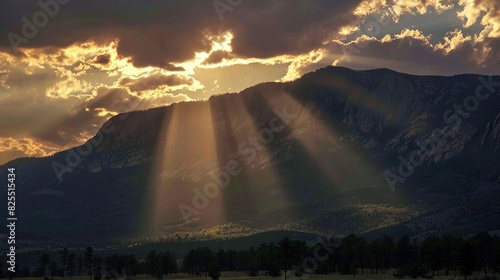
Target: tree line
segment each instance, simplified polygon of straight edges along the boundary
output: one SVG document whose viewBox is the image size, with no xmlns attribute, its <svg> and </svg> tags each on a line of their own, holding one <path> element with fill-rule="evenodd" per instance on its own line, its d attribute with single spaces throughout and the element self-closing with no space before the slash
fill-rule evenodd
<svg viewBox="0 0 500 280">
<path fill-rule="evenodd" d="M 350 274 L 354 276 L 358 274 L 385 274 L 391 272 L 396 278 L 432 278 L 437 275 L 449 275 L 466 279 L 474 273 L 479 273 L 483 279 L 493 279 L 500 271 L 500 238 L 484 232 L 467 238 L 448 235 L 437 237 L 428 237 L 423 240 L 404 236 L 396 241 L 388 236 L 368 241 L 364 238 L 352 234 L 338 241 L 330 238 L 311 243 L 286 238 L 276 243 L 266 243 L 244 250 L 224 250 L 214 251 L 207 247 L 193 249 L 181 256 L 168 251 L 164 252 L 152 251 L 143 259 L 138 259 L 133 255 L 120 255 L 116 254 L 103 257 L 96 254 L 92 247 L 88 247 L 81 255 L 77 255 L 66 248 L 59 252 L 59 258 L 52 260 L 46 252 L 39 257 L 37 266 L 31 269 L 18 267 L 15 274 L 3 273 L 0 266 L 0 276 L 5 277 L 19 276 L 24 277 L 70 277 L 78 275 L 87 275 L 90 280 L 112 279 L 143 274 L 159 279 L 171 274 L 182 272 L 193 275 L 218 279 L 221 271 L 244 271 L 250 276 L 268 275 L 273 276 L 298 277 L 305 273 L 316 274 Z"/>
</svg>

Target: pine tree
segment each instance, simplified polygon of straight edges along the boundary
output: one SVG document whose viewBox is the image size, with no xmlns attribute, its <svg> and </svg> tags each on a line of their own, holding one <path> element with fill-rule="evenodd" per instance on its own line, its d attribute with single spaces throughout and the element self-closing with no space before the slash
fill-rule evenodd
<svg viewBox="0 0 500 280">
<path fill-rule="evenodd" d="M 90 279 L 91 280 L 92 280 L 92 268 L 93 261 L 94 251 L 92 247 L 87 247 L 84 253 L 83 260 L 83 265 L 84 267 L 88 272 Z"/>
</svg>

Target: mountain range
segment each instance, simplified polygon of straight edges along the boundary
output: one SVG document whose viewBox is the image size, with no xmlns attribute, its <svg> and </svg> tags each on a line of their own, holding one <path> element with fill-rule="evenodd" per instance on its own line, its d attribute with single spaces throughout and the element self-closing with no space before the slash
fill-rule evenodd
<svg viewBox="0 0 500 280">
<path fill-rule="evenodd" d="M 38 244 L 97 244 L 130 243 L 156 239 L 181 240 L 229 239 L 277 230 L 293 231 L 340 237 L 348 234 L 395 233 L 412 235 L 466 234 L 500 230 L 500 76 L 459 75 L 447 77 L 409 75 L 385 69 L 359 71 L 330 66 L 307 74 L 294 81 L 284 83 L 272 82 L 255 85 L 240 92 L 213 96 L 208 100 L 173 104 L 169 106 L 119 114 L 109 119 L 94 137 L 82 145 L 44 158 L 19 158 L 0 167 L 0 178 L 7 178 L 8 168 L 16 168 L 16 208 L 18 241 L 27 246 Z M 6 201 L 6 192 L 1 192 L 1 200 Z"/>
</svg>

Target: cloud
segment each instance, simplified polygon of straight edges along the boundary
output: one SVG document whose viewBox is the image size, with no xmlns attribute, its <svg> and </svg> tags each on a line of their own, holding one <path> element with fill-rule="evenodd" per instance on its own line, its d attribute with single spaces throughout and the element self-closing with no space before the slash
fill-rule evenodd
<svg viewBox="0 0 500 280">
<path fill-rule="evenodd" d="M 307 1 L 296 0 L 282 1 L 268 1 L 262 0 L 246 1 L 234 9 L 234 13 L 221 22 L 211 1 L 171 1 L 150 0 L 146 8 L 141 2 L 129 0 L 120 1 L 113 5 L 106 1 L 72 1 L 65 5 L 60 5 L 60 10 L 43 28 L 39 28 L 37 35 L 21 46 L 27 48 L 39 48 L 51 46 L 57 48 L 64 48 L 76 43 L 92 41 L 103 42 L 118 39 L 118 54 L 122 57 L 129 57 L 136 68 L 151 66 L 172 70 L 172 64 L 194 59 L 197 52 L 208 52 L 211 48 L 210 37 L 230 31 L 234 35 L 233 46 L 234 54 L 241 57 L 267 58 L 285 54 L 299 54 L 313 50 L 322 45 L 325 39 L 334 34 L 340 26 L 350 23 L 354 18 L 352 12 L 360 1 L 323 0 Z M 1 31 L 6 34 L 12 31 L 20 36 L 23 23 L 20 19 L 25 16 L 30 20 L 39 7 L 36 0 L 27 0 L 21 5 L 15 2 L 6 2 L 0 14 L 5 24 Z M 0 48 L 6 51 L 11 51 L 11 46 L 8 40 L 2 40 L 0 44 Z"/>
<path fill-rule="evenodd" d="M 308 54 L 296 59 L 290 64 L 284 77 L 279 81 L 285 82 L 294 80 L 300 78 L 304 74 L 308 72 L 310 66 L 313 66 L 314 70 L 322 66 L 327 66 L 319 64 L 323 59 L 325 54 L 325 48 L 317 51 L 313 51 Z"/>
<path fill-rule="evenodd" d="M 83 79 L 78 78 L 77 76 L 72 74 L 71 71 L 60 68 L 61 72 L 59 73 L 61 80 L 57 82 L 51 87 L 47 88 L 45 92 L 47 96 L 54 98 L 65 98 L 74 97 L 79 99 L 89 97 L 93 88 L 92 84 Z"/>
<path fill-rule="evenodd" d="M 6 96 L 0 99 L 0 137 L 28 138 L 43 144 L 43 146 L 57 147 L 61 149 L 70 145 L 78 144 L 94 130 L 92 124 L 102 124 L 102 119 L 94 115 L 86 114 L 81 112 L 81 106 L 92 93 L 94 85 L 90 82 L 78 76 L 71 71 L 61 66 L 52 64 L 53 60 L 49 60 L 41 53 L 33 54 L 33 58 L 15 58 L 7 54 L 0 54 L 0 64 L 6 71 L 3 84 L 8 88 Z"/>
<path fill-rule="evenodd" d="M 164 68 L 169 71 L 185 71 L 185 68 L 178 66 L 175 65 L 170 63 L 167 63 Z"/>
<path fill-rule="evenodd" d="M 21 49 L 24 55 L 20 57 L 0 52 L 0 80 L 2 88 L 0 99 L 0 137 L 27 138 L 39 143 L 41 147 L 51 147 L 50 151 L 78 145 L 90 138 L 109 117 L 119 113 L 192 99 L 180 93 L 169 93 L 169 90 L 192 90 L 203 86 L 191 77 L 181 73 L 181 68 L 174 65 L 169 66 L 179 74 L 172 74 L 167 70 L 151 68 L 136 68 L 129 59 L 120 57 L 117 52 L 117 41 L 112 41 L 107 43 L 89 42 L 64 48 L 47 47 L 35 49 Z M 0 153 L 18 156 L 25 155 L 45 155 L 41 152 L 31 153 L 26 149 Z"/>
<path fill-rule="evenodd" d="M 353 22 L 356 18 L 352 13 L 360 2 L 356 0 L 350 1 L 333 0 L 329 1 L 295 1 L 248 1 L 238 7 L 233 17 L 228 19 L 234 38 L 232 44 L 234 54 L 244 57 L 267 58 L 285 54 L 294 55 L 304 54 L 321 47 L 326 39 L 336 35 L 340 27 Z"/>
<path fill-rule="evenodd" d="M 127 77 L 120 80 L 119 85 L 128 87 L 132 92 L 139 92 L 151 90 L 162 89 L 167 89 L 175 87 L 188 88 L 196 82 L 192 77 L 179 75 L 166 75 L 162 73 L 149 74 L 149 75 L 137 78 L 136 79 Z"/>
<path fill-rule="evenodd" d="M 460 0 L 459 5 L 464 8 L 458 13 L 458 17 L 461 18 L 464 24 L 464 27 L 469 27 L 480 21 L 481 25 L 486 26 L 484 36 L 492 38 L 495 37 L 500 37 L 500 2 L 493 0 Z"/>
<path fill-rule="evenodd" d="M 415 0 L 411 1 L 385 0 L 363 0 L 360 4 L 356 9 L 354 13 L 359 16 L 365 16 L 371 14 L 378 13 L 384 10 L 390 12 L 393 19 L 397 22 L 400 16 L 405 13 L 416 14 L 424 14 L 431 10 L 435 11 L 439 13 L 450 9 L 454 7 L 456 0 Z"/>
<path fill-rule="evenodd" d="M 109 54 L 101 54 L 103 55 L 98 55 L 95 59 L 95 63 L 99 64 L 106 65 L 110 63 L 111 58 Z"/>
<path fill-rule="evenodd" d="M 313 0 L 309 1 L 295 0 L 278 1 L 256 0 L 244 1 L 225 13 L 222 22 L 211 1 L 179 0 L 150 0 L 147 5 L 135 0 L 88 0 L 59 5 L 59 11 L 42 27 L 38 28 L 36 35 L 20 45 L 17 52 L 13 51 L 7 36 L 2 36 L 0 43 L 0 137 L 6 144 L 26 138 L 32 140 L 34 147 L 0 152 L 4 155 L 17 156 L 79 144 L 87 139 L 111 116 L 126 111 L 207 98 L 212 94 L 237 91 L 257 83 L 270 80 L 287 81 L 295 79 L 307 72 L 329 65 L 339 65 L 357 69 L 386 68 L 417 74 L 498 73 L 500 57 L 500 3 L 495 0 L 419 0 L 411 1 L 389 0 Z M 40 11 L 38 0 L 5 1 L 0 12 L 0 34 L 22 33 L 23 16 L 32 21 L 34 13 Z M 381 33 L 374 32 L 368 23 L 376 23 L 377 18 L 386 25 Z M 56 0 L 42 0 L 47 4 Z M 413 20 L 402 21 L 403 16 Z"/>
<path fill-rule="evenodd" d="M 117 88 L 102 86 L 97 88 L 95 94 L 92 98 L 88 100 L 85 106 L 86 110 L 95 110 L 102 109 L 116 114 L 143 108 L 141 107 L 142 100 L 138 97 L 133 95 L 125 88 Z"/>
<path fill-rule="evenodd" d="M 461 30 L 455 29 L 454 31 L 448 32 L 446 37 L 444 37 L 444 42 L 443 42 L 436 44 L 435 49 L 439 49 L 444 50 L 447 54 L 459 48 L 465 44 L 473 41 L 473 38 L 470 36 L 464 36 L 463 32 Z"/>
<path fill-rule="evenodd" d="M 380 39 L 364 35 L 353 41 L 347 43 L 337 40 L 333 40 L 322 49 L 311 53 L 291 63 L 285 76 L 282 80 L 286 81 L 296 79 L 304 74 L 329 65 L 334 65 L 357 69 L 389 68 L 401 72 L 423 75 L 451 75 L 467 73 L 488 74 L 498 73 L 500 66 L 500 38 L 488 38 L 481 40 L 479 36 L 465 36 L 461 30 L 449 31 L 440 43 L 431 44 L 431 36 L 415 29 L 406 29 L 392 36 L 387 35 Z"/>
<path fill-rule="evenodd" d="M 229 59 L 233 57 L 230 52 L 229 52 L 222 50 L 218 50 L 220 51 L 215 51 L 211 53 L 207 59 L 202 63 L 207 64 L 216 64 L 220 63 L 225 59 Z"/>
<path fill-rule="evenodd" d="M 364 38 L 345 44 L 335 41 L 330 47 L 330 59 L 339 59 L 340 65 L 357 69 L 377 68 L 384 67 L 407 73 L 420 74 L 450 75 L 468 73 L 488 74 L 495 73 L 500 69 L 499 50 L 499 39 L 492 39 L 485 41 L 476 41 L 471 37 L 464 37 L 462 33 L 458 31 L 450 32 L 445 42 L 433 45 L 429 41 L 429 37 L 416 30 L 406 30 L 393 37 L 387 37 L 380 41 L 373 38 Z"/>
<path fill-rule="evenodd" d="M 16 138 L 12 137 L 0 137 L 0 165 L 5 163 L 13 158 L 22 157 L 40 157 L 47 156 L 54 153 L 61 148 L 48 145 L 43 144 L 31 138 L 25 137 Z"/>
<path fill-rule="evenodd" d="M 427 44 L 431 44 L 429 43 L 430 39 L 430 36 L 426 35 L 421 31 L 420 30 L 408 29 L 404 29 L 400 34 L 396 34 L 394 37 L 397 39 L 402 39 L 407 38 L 419 40 L 424 42 Z"/>
</svg>

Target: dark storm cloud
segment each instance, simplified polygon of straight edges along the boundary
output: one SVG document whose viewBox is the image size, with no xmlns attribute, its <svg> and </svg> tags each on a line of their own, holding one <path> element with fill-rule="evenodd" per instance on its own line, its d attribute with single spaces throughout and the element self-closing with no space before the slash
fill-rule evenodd
<svg viewBox="0 0 500 280">
<path fill-rule="evenodd" d="M 202 63 L 207 64 L 216 64 L 222 62 L 223 59 L 227 59 L 232 57 L 231 54 L 225 51 L 214 51 L 216 52 L 212 52 L 208 58 Z"/>
<path fill-rule="evenodd" d="M 119 1 L 94 1 L 72 1 L 59 7 L 59 12 L 49 19 L 46 26 L 39 28 L 37 35 L 26 43 L 19 46 L 38 47 L 50 46 L 61 47 L 93 39 L 99 42 L 119 38 L 118 53 L 123 56 L 130 56 L 135 66 L 145 66 L 172 67 L 171 63 L 186 61 L 194 57 L 195 52 L 210 50 L 210 43 L 207 36 L 229 31 L 233 33 L 233 54 L 242 57 L 254 57 L 265 58 L 285 54 L 299 54 L 319 47 L 329 35 L 335 33 L 339 26 L 353 22 L 352 12 L 361 1 L 322 0 L 310 1 L 295 0 L 283 1 L 272 1 L 260 0 L 244 1 L 230 12 L 224 13 L 224 21 L 220 20 L 212 1 L 168 1 L 152 0 L 147 2 L 127 0 Z M 2 50 L 13 51 L 7 36 L 11 31 L 21 36 L 22 23 L 21 18 L 25 17 L 31 21 L 35 13 L 41 9 L 36 1 L 26 0 L 21 4 L 17 1 L 8 1 L 4 3 L 0 15 L 3 22 L 0 28 L 2 39 L 0 46 Z M 45 3 L 53 2 L 57 0 L 41 0 Z"/>
<path fill-rule="evenodd" d="M 109 111 L 120 113 L 136 109 L 141 102 L 138 97 L 129 94 L 126 89 L 122 88 L 113 88 L 101 87 L 97 89 L 97 95 L 90 100 L 86 106 L 86 108 L 93 110 L 98 109 L 105 109 Z"/>
<path fill-rule="evenodd" d="M 125 78 L 120 81 L 120 84 L 129 88 L 133 92 L 149 90 L 153 90 L 158 88 L 162 86 L 167 86 L 171 87 L 183 85 L 192 85 L 194 81 L 192 77 L 177 75 L 164 75 L 159 73 L 157 74 L 153 74 L 146 77 L 135 79 L 129 78 Z"/>
<path fill-rule="evenodd" d="M 357 0 L 349 1 L 337 0 L 325 1 L 266 1 L 247 1 L 240 5 L 228 19 L 228 24 L 235 35 L 232 43 L 233 53 L 246 57 L 266 58 L 283 54 L 301 54 L 322 46 L 326 39 L 335 34 L 341 26 L 354 22 L 356 18 L 351 14 L 361 1 Z"/>
<path fill-rule="evenodd" d="M 186 70 L 182 67 L 173 65 L 174 64 L 168 63 L 167 63 L 164 68 L 169 71 L 184 71 Z"/>
<path fill-rule="evenodd" d="M 110 55 L 108 54 L 104 54 L 106 55 L 100 55 L 96 57 L 95 63 L 99 64 L 106 65 L 110 62 Z"/>
<path fill-rule="evenodd" d="M 149 108 L 171 103 L 185 100 L 186 97 L 178 94 L 164 94 L 153 99 L 142 99 L 131 94 L 127 89 L 102 86 L 95 90 L 97 94 L 91 98 L 85 106 L 87 112 L 106 111 L 116 113 L 123 113 L 141 109 Z"/>
</svg>

